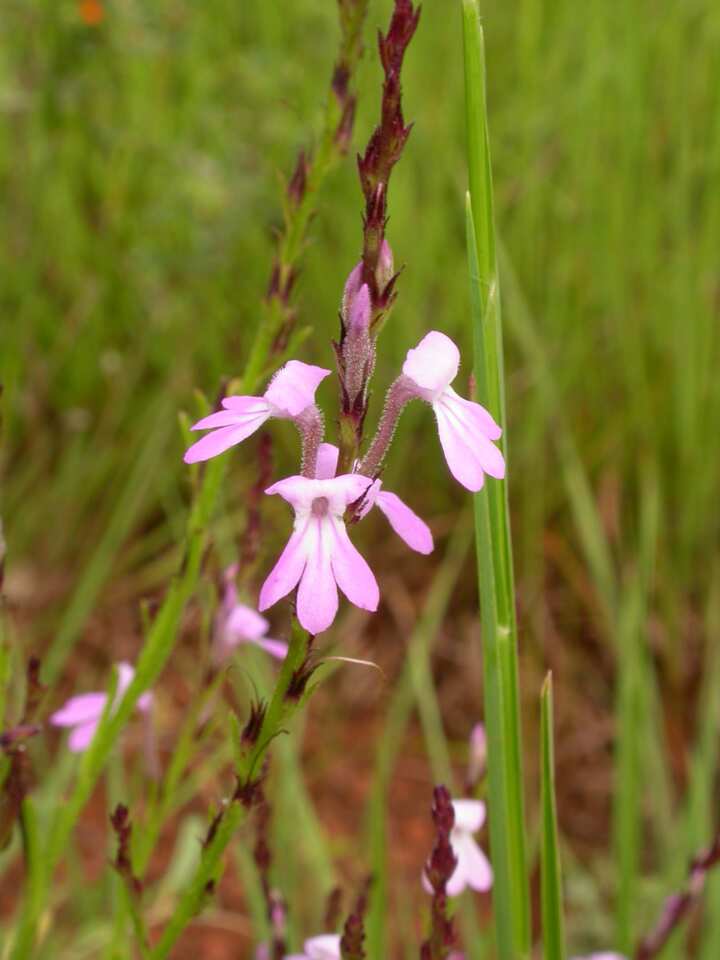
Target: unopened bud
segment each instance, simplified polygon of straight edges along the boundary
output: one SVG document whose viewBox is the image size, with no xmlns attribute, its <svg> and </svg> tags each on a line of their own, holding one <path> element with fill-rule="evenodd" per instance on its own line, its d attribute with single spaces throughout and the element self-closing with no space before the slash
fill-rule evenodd
<svg viewBox="0 0 720 960">
<path fill-rule="evenodd" d="M 383 240 L 380 248 L 376 276 L 378 289 L 382 292 L 394 276 L 394 259 L 391 247 L 385 238 Z"/>
<path fill-rule="evenodd" d="M 369 287 L 364 283 L 350 303 L 347 320 L 347 335 L 355 338 L 366 337 L 369 329 L 371 308 Z"/>
<path fill-rule="evenodd" d="M 478 722 L 472 729 L 469 740 L 469 750 L 467 772 L 467 783 L 469 787 L 475 786 L 483 777 L 486 771 L 487 757 L 487 737 L 484 725 Z"/>
</svg>

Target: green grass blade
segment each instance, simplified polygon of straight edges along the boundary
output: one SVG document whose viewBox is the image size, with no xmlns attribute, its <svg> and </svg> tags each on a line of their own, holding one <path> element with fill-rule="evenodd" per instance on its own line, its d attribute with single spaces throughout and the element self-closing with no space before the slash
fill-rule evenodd
<svg viewBox="0 0 720 960">
<path fill-rule="evenodd" d="M 525 956 L 530 950 L 530 909 L 527 870 L 517 658 L 517 634 L 510 529 L 506 482 L 492 480 L 475 497 L 475 521 L 482 623 L 485 682 L 485 715 L 488 737 L 491 851 L 495 870 L 494 906 L 500 960 Z M 470 191 L 466 212 L 472 320 L 478 397 L 505 428 L 505 408 L 501 316 L 496 262 L 492 183 L 485 98 L 485 73 L 483 40 L 477 0 L 463 0 L 463 10 L 468 156 Z"/>
<path fill-rule="evenodd" d="M 552 674 L 548 673 L 541 694 L 541 807 L 542 828 L 541 833 L 541 866 L 543 953 L 545 960 L 566 960 L 563 912 L 560 853 L 559 848 L 555 788 L 553 725 L 553 697 Z"/>
<path fill-rule="evenodd" d="M 517 661 L 517 631 L 509 517 L 506 482 L 491 480 L 475 497 L 475 523 L 483 637 L 485 685 L 485 720 L 488 736 L 489 811 L 491 852 L 495 871 L 494 906 L 498 950 L 501 960 L 526 956 L 530 949 L 530 903 L 528 887 Z M 478 396 L 504 429 L 506 423 L 502 331 L 495 246 L 492 180 L 485 97 L 485 57 L 477 0 L 463 0 L 463 13 L 468 162 L 470 190 L 466 212 L 472 322 Z"/>
</svg>

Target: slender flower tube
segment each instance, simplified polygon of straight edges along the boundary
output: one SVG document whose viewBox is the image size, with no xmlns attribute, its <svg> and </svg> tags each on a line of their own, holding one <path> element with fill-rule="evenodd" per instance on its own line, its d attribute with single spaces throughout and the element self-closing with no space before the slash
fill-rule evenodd
<svg viewBox="0 0 720 960">
<path fill-rule="evenodd" d="M 225 585 L 222 601 L 215 620 L 214 645 L 214 655 L 216 662 L 220 662 L 229 656 L 234 648 L 243 643 L 252 643 L 278 659 L 284 659 L 287 653 L 288 646 L 285 642 L 267 636 L 269 625 L 268 621 L 252 608 L 239 602 L 237 588 L 234 581 L 235 569 L 234 565 L 225 571 Z"/>
<path fill-rule="evenodd" d="M 306 940 L 303 947 L 304 952 L 301 954 L 296 954 L 286 955 L 285 960 L 340 960 L 341 956 L 340 935 L 334 934 L 324 934 Z"/>
<path fill-rule="evenodd" d="M 358 475 L 343 475 L 330 479 L 319 479 L 295 476 L 280 481 L 264 491 L 269 495 L 280 494 L 295 510 L 294 530 L 282 554 L 261 588 L 259 610 L 264 611 L 290 592 L 298 583 L 297 614 L 302 627 L 312 634 L 317 634 L 329 628 L 336 616 L 338 605 L 338 586 L 353 605 L 375 612 L 379 602 L 379 589 L 371 569 L 349 539 L 343 519 L 347 507 L 365 495 L 369 485 L 368 478 Z"/>
<path fill-rule="evenodd" d="M 62 708 L 51 715 L 50 723 L 55 726 L 72 728 L 67 745 L 72 752 L 83 752 L 91 743 L 107 702 L 107 694 L 103 692 L 93 692 L 75 696 L 69 699 Z M 118 679 L 114 705 L 119 702 L 133 679 L 134 671 L 131 665 L 125 662 L 117 663 Z M 148 691 L 140 697 L 136 708 L 142 712 L 146 712 L 150 709 L 152 701 L 152 693 Z"/>
<path fill-rule="evenodd" d="M 450 844 L 457 860 L 455 869 L 447 883 L 446 888 L 447 896 L 456 897 L 468 887 L 479 892 L 485 892 L 491 888 L 493 879 L 492 868 L 486 856 L 472 835 L 481 829 L 486 813 L 485 805 L 482 801 L 469 799 L 452 800 L 452 805 L 455 816 L 455 822 L 450 834 Z M 431 893 L 432 889 L 426 876 L 423 874 L 423 884 L 427 892 Z"/>
<path fill-rule="evenodd" d="M 483 487 L 485 473 L 500 480 L 505 476 L 505 463 L 502 453 L 494 443 L 501 437 L 501 429 L 487 410 L 479 404 L 460 397 L 450 385 L 458 373 L 460 358 L 459 350 L 451 339 L 439 331 L 430 331 L 414 349 L 409 350 L 403 368 L 403 376 L 414 385 L 415 395 L 431 405 L 436 417 L 441 445 L 450 471 L 458 482 L 474 493 Z"/>
<path fill-rule="evenodd" d="M 358 509 L 357 518 L 362 520 L 375 505 L 384 514 L 392 528 L 411 549 L 424 554 L 430 554 L 435 547 L 431 531 L 427 524 L 418 516 L 396 494 L 382 490 L 382 481 L 376 480 L 368 486 Z M 332 444 L 322 443 L 319 448 L 317 461 L 316 478 L 327 479 L 335 476 L 339 453 L 338 448 Z"/>
<path fill-rule="evenodd" d="M 203 418 L 192 426 L 191 430 L 207 430 L 212 431 L 189 447 L 184 456 L 184 461 L 189 464 L 210 459 L 251 436 L 270 418 L 289 419 L 293 420 L 303 436 L 304 454 L 307 442 L 313 447 L 312 456 L 314 469 L 314 452 L 323 436 L 317 436 L 318 426 L 322 431 L 322 422 L 319 412 L 314 406 L 315 392 L 320 384 L 332 371 L 293 360 L 285 364 L 274 376 L 262 397 L 240 396 L 230 396 L 222 400 L 222 410 Z"/>
</svg>

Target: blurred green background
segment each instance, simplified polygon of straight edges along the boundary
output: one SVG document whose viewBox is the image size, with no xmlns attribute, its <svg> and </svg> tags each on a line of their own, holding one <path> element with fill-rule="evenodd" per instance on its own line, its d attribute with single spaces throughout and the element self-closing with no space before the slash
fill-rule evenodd
<svg viewBox="0 0 720 960">
<path fill-rule="evenodd" d="M 598 742 L 609 749 L 618 645 L 628 584 L 642 582 L 638 631 L 655 687 L 647 732 L 666 778 L 664 815 L 677 809 L 691 778 L 694 744 L 701 726 L 697 708 L 702 682 L 714 666 L 712 620 L 718 581 L 720 401 L 720 7 L 711 0 L 490 0 L 484 3 L 491 129 L 506 333 L 511 492 L 521 613 L 525 696 L 533 704 L 539 675 L 549 662 L 558 674 L 560 818 L 583 855 L 606 831 L 612 788 L 603 780 L 600 805 L 577 782 L 577 756 L 570 751 L 563 785 L 563 752 L 577 728 L 603 731 Z M 223 377 L 240 373 L 267 284 L 283 180 L 319 128 L 337 37 L 335 2 L 107 1 L 101 24 L 86 25 L 75 1 L 3 0 L 0 46 L 0 184 L 3 228 L 0 249 L 0 379 L 3 385 L 3 519 L 12 563 L 8 590 L 29 649 L 59 635 L 67 651 L 108 604 L 133 606 L 172 573 L 188 495 L 177 411 L 195 411 L 195 388 L 215 397 Z M 405 115 L 416 125 L 391 185 L 389 238 L 402 271 L 397 307 L 382 337 L 371 417 L 410 347 L 430 328 L 444 329 L 465 348 L 461 378 L 468 377 L 470 340 L 463 208 L 465 184 L 460 6 L 445 0 L 427 0 L 404 75 Z M 361 248 L 360 194 L 352 153 L 324 185 L 296 293 L 301 323 L 315 327 L 302 357 L 330 367 L 342 285 Z M 443 536 L 466 497 L 448 478 L 424 409 L 407 412 L 386 477 Z M 354 144 L 360 150 L 377 116 L 380 74 L 372 38 L 392 5 L 371 2 Z M 236 455 L 228 503 L 244 488 L 243 460 Z M 472 575 L 469 565 L 457 603 L 473 612 Z M 703 771 L 711 790 L 717 756 L 710 736 Z M 379 524 L 364 539 L 366 553 L 384 553 Z M 294 470 L 294 438 L 284 435 L 283 471 Z M 705 791 L 700 823 L 708 825 L 714 794 Z M 332 424 L 332 387 L 320 391 Z M 536 718 L 528 707 L 529 736 L 534 739 Z"/>
</svg>

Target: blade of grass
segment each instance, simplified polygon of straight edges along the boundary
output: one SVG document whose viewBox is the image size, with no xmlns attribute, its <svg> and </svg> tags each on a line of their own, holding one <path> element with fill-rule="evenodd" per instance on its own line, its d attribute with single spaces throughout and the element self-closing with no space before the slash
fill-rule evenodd
<svg viewBox="0 0 720 960">
<path fill-rule="evenodd" d="M 501 960 L 526 956 L 530 948 L 530 910 L 527 868 L 517 658 L 517 633 L 509 517 L 506 481 L 491 481 L 475 497 L 475 522 L 482 626 L 485 681 L 485 718 L 488 737 L 489 811 L 491 850 L 495 871 L 494 903 L 498 950 Z M 468 156 L 470 191 L 466 208 L 471 310 L 478 396 L 504 429 L 506 423 L 501 319 L 496 260 L 492 182 L 486 109 L 484 51 L 477 0 L 463 0 L 463 13 Z"/>
<path fill-rule="evenodd" d="M 559 847 L 555 790 L 555 776 L 553 730 L 553 695 L 552 674 L 548 673 L 541 692 L 541 812 L 542 824 L 541 847 L 541 878 L 543 957 L 547 960 L 562 960 L 566 957 L 562 896 L 561 868 Z"/>
</svg>

